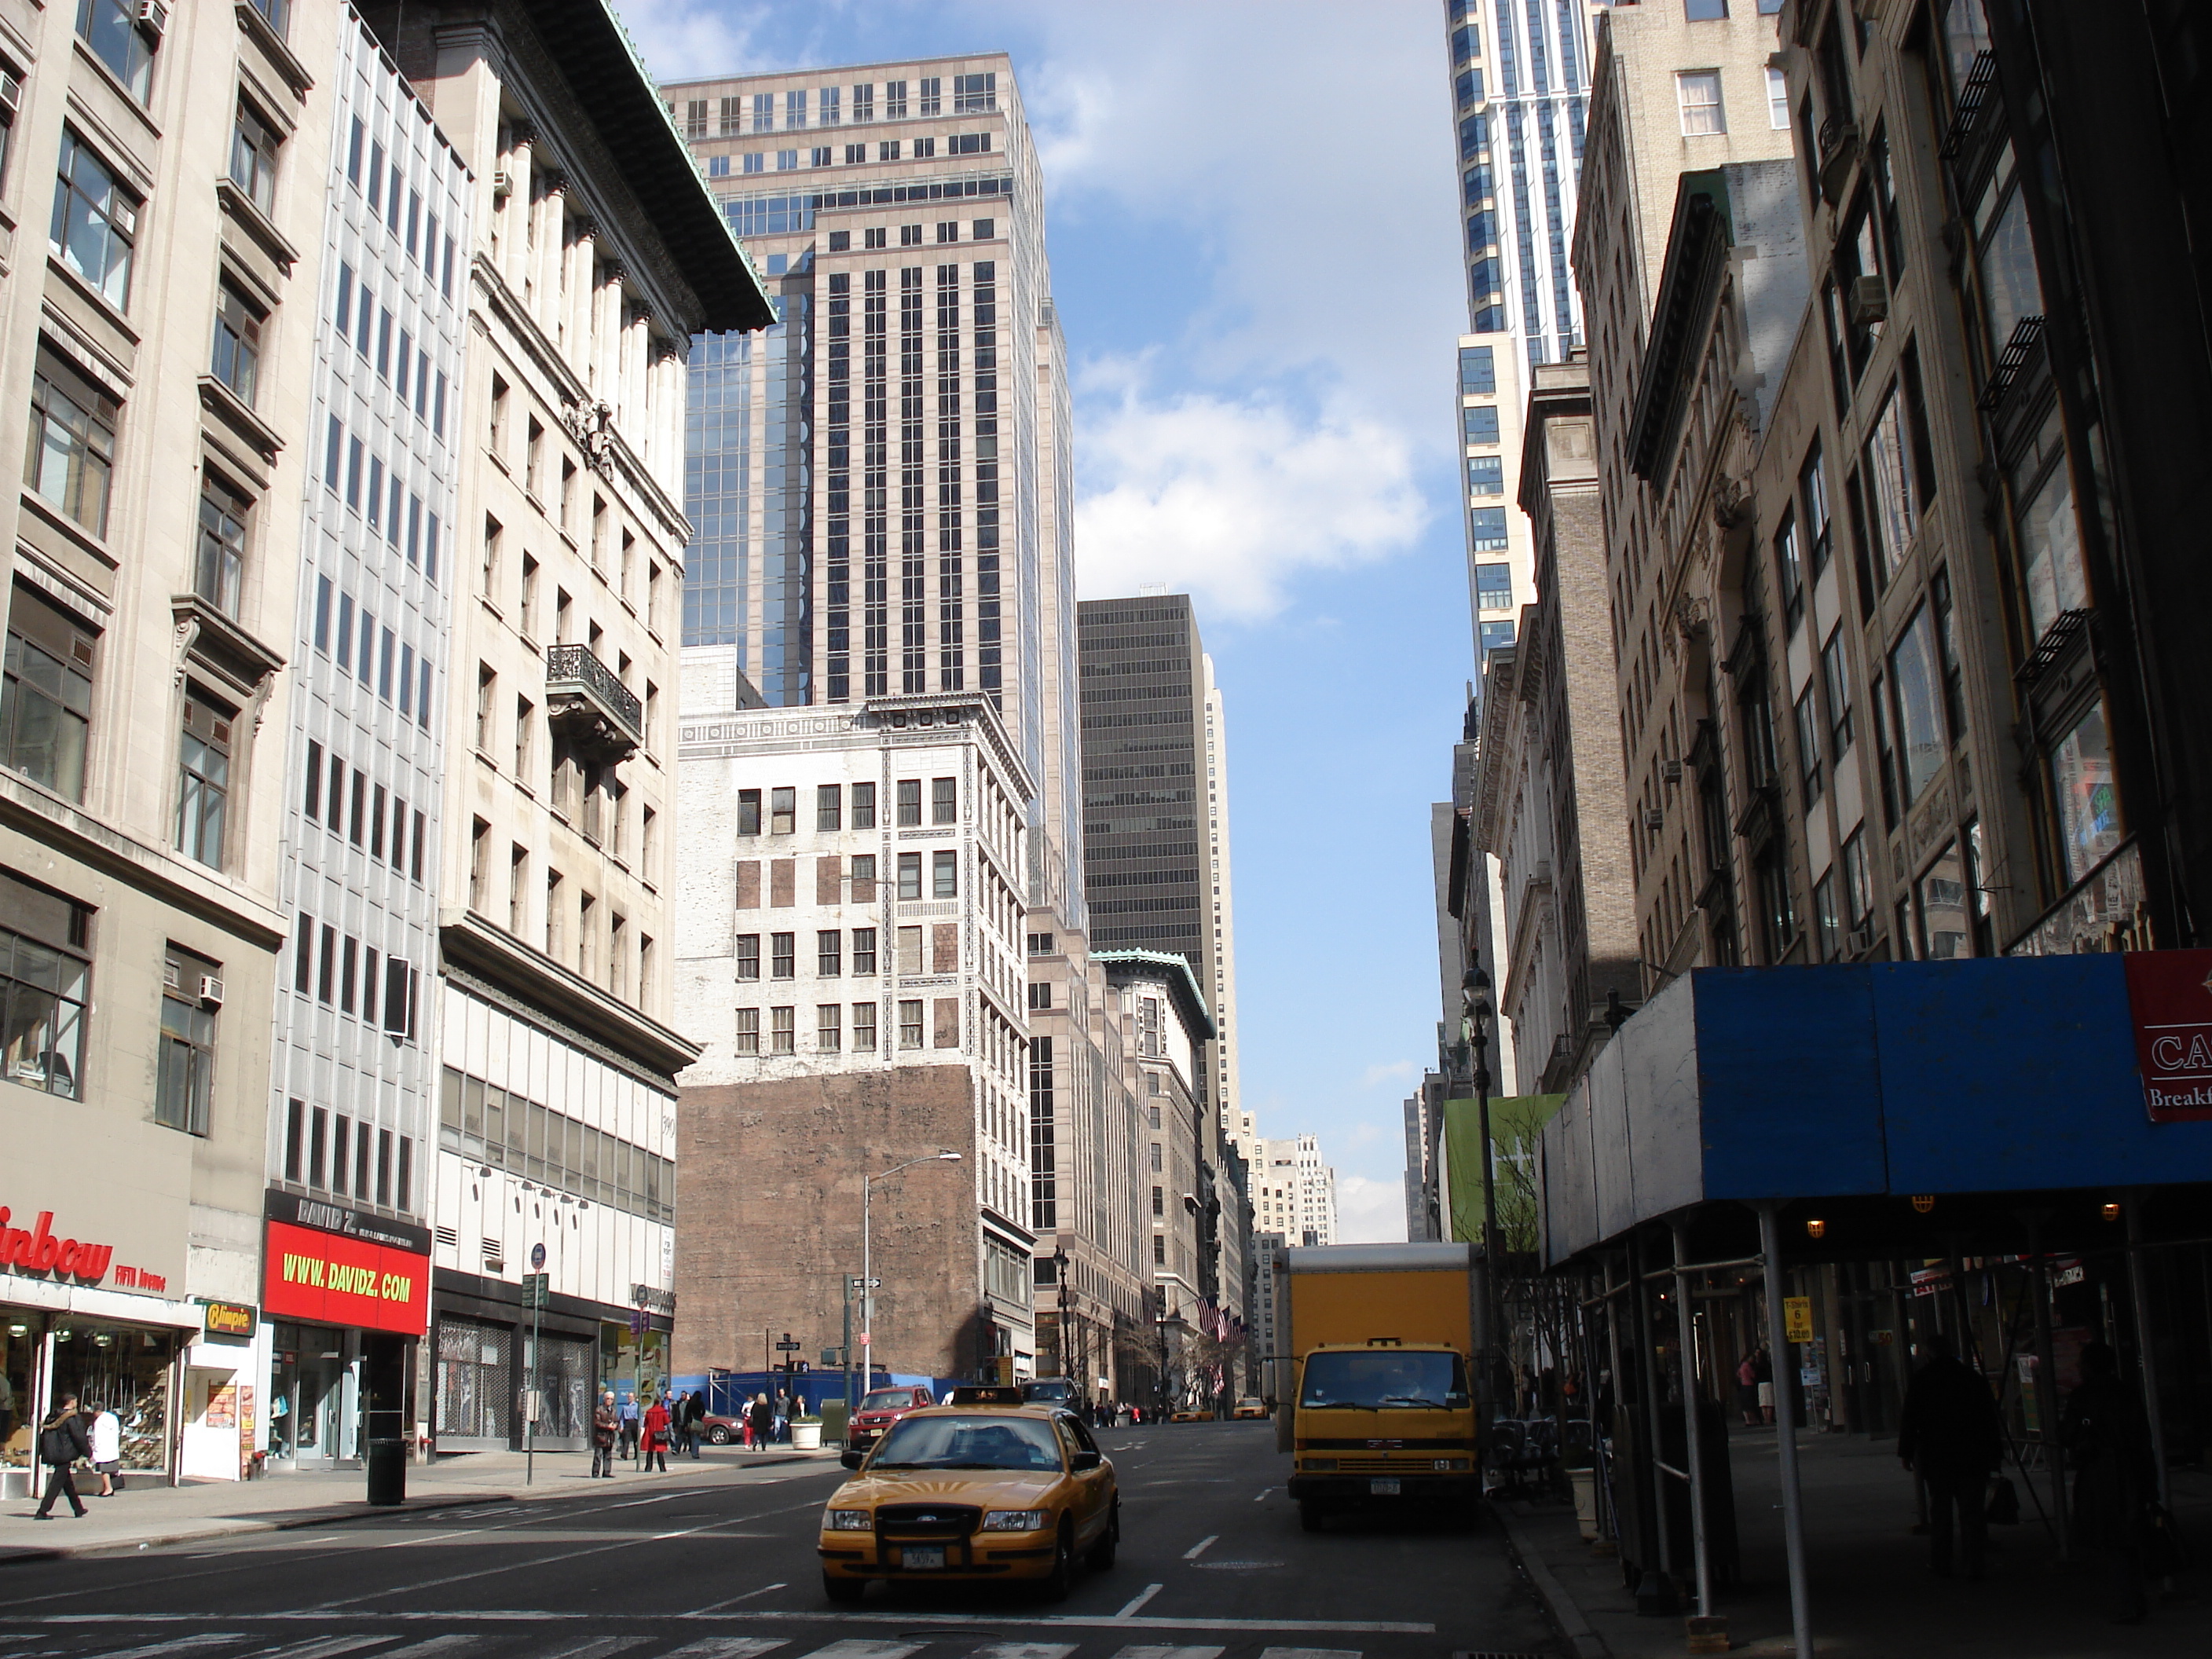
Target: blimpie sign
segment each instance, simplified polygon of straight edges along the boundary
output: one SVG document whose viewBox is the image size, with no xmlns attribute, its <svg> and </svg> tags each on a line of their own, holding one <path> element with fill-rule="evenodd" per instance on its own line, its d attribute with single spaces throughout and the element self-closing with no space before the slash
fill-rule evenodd
<svg viewBox="0 0 2212 1659">
<path fill-rule="evenodd" d="M 2136 1044 L 2138 1065 L 2148 1117 L 2154 1122 L 2212 1119 L 2212 949 L 2127 952 L 2124 963 Z"/>
<path fill-rule="evenodd" d="M 430 1260 L 428 1255 L 270 1219 L 266 1224 L 263 1312 L 268 1316 L 418 1335 L 426 1328 Z"/>
</svg>

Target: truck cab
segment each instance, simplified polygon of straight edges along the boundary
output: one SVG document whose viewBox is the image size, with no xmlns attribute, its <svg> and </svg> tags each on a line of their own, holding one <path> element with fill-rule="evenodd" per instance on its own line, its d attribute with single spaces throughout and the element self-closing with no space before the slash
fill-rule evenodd
<svg viewBox="0 0 2212 1659">
<path fill-rule="evenodd" d="M 1448 1346 L 1376 1338 L 1365 1343 L 1322 1346 L 1305 1354 L 1298 1370 L 1289 1495 L 1298 1503 L 1305 1529 L 1315 1530 L 1333 1513 L 1369 1506 L 1401 1505 L 1470 1515 L 1480 1494 L 1477 1420 L 1464 1355 Z"/>
</svg>

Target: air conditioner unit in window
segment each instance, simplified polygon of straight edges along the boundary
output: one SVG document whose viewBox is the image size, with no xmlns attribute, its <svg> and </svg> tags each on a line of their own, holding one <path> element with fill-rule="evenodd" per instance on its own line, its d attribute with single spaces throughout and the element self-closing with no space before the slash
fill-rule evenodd
<svg viewBox="0 0 2212 1659">
<path fill-rule="evenodd" d="M 1849 948 L 1854 952 L 1861 952 L 1871 948 L 1874 942 L 1874 931 L 1870 922 L 1851 929 L 1848 937 Z"/>
<path fill-rule="evenodd" d="M 165 32 L 168 9 L 163 0 L 137 0 L 136 20 L 140 27 L 158 39 Z"/>
<path fill-rule="evenodd" d="M 492 185 L 495 200 L 502 199 L 510 195 L 514 188 L 513 176 L 509 170 L 499 167 L 493 174 Z"/>
<path fill-rule="evenodd" d="M 1885 281 L 1879 274 L 1860 276 L 1853 280 L 1848 295 L 1849 307 L 1854 325 L 1864 325 L 1886 320 L 1888 313 L 1888 293 Z"/>
<path fill-rule="evenodd" d="M 11 117 L 17 112 L 20 104 L 21 84 L 20 77 L 13 72 L 0 70 L 0 111 Z"/>
<path fill-rule="evenodd" d="M 1644 824 L 1646 830 L 1656 832 L 1664 827 L 1664 812 L 1659 809 L 1647 809 L 1643 815 Z"/>
<path fill-rule="evenodd" d="M 1679 784 L 1683 778 L 1683 763 L 1678 759 L 1663 760 L 1661 765 L 1661 775 L 1662 781 L 1670 784 Z"/>
<path fill-rule="evenodd" d="M 204 974 L 198 976 L 198 1000 L 204 1005 L 220 1007 L 224 1001 L 224 986 L 221 977 Z"/>
<path fill-rule="evenodd" d="M 136 209 L 118 197 L 114 198 L 108 212 L 110 222 L 117 230 L 125 235 L 136 235 Z"/>
</svg>

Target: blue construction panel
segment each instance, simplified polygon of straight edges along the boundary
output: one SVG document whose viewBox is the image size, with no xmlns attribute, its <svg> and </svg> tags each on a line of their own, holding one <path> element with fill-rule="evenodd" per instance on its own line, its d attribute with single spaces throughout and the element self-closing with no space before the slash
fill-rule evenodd
<svg viewBox="0 0 2212 1659">
<path fill-rule="evenodd" d="M 1838 965 L 1784 969 L 1698 969 L 1692 975 L 1696 993 L 1695 1060 L 1707 1199 L 1784 1199 L 1882 1193 L 1889 1188 L 1884 1141 L 1882 1086 L 1887 1066 L 1877 1050 L 1874 992 L 1867 966 Z"/>
<path fill-rule="evenodd" d="M 2154 1124 L 2148 1118 L 2136 1066 L 2123 958 L 2115 953 L 2014 960 L 1881 964 L 1872 969 L 1893 1191 L 1904 1194 L 1994 1191 L 2162 1183 L 2212 1179 L 2212 1122 Z"/>
</svg>

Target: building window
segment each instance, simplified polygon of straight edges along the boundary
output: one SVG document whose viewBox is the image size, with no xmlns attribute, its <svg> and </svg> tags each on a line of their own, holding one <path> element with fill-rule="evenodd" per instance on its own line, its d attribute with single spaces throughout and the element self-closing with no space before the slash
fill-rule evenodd
<svg viewBox="0 0 2212 1659">
<path fill-rule="evenodd" d="M 148 8 L 138 0 L 77 0 L 76 31 L 96 58 L 106 65 L 142 105 L 149 98 L 151 63 L 158 40 L 160 7 Z"/>
<path fill-rule="evenodd" d="M 1049 982 L 1031 982 L 1028 987 L 1028 1006 L 1030 1010 L 1038 1012 L 1050 1011 L 1052 1005 L 1052 988 Z"/>
<path fill-rule="evenodd" d="M 734 1051 L 738 1054 L 757 1054 L 760 1051 L 759 1010 L 748 1008 L 735 1010 Z"/>
<path fill-rule="evenodd" d="M 1815 440 L 1799 473 L 1799 490 L 1811 574 L 1816 579 L 1826 568 L 1832 550 L 1832 527 L 1820 443 Z"/>
<path fill-rule="evenodd" d="M 1152 1238 L 1152 1249 L 1153 1261 L 1155 1265 L 1164 1267 L 1166 1263 L 1165 1247 L 1167 1243 L 1164 1234 L 1155 1234 Z"/>
<path fill-rule="evenodd" d="M 771 934 L 771 973 L 773 979 L 787 980 L 795 977 L 795 933 L 778 932 Z"/>
<path fill-rule="evenodd" d="M 873 975 L 877 971 L 877 930 L 872 927 L 853 929 L 851 956 L 852 972 L 856 976 Z"/>
<path fill-rule="evenodd" d="M 914 1049 L 924 1047 L 923 1005 L 921 1000 L 901 1000 L 898 1005 L 899 1024 L 899 1045 L 902 1049 Z"/>
<path fill-rule="evenodd" d="M 244 296 L 239 289 L 226 281 L 220 286 L 210 368 L 214 377 L 250 408 L 255 400 L 264 312 Z"/>
<path fill-rule="evenodd" d="M 921 896 L 921 855 L 918 853 L 901 853 L 897 856 L 897 897 L 902 901 L 919 901 Z"/>
<path fill-rule="evenodd" d="M 230 167 L 230 179 L 265 214 L 273 214 L 279 138 L 275 131 L 243 101 L 236 110 Z"/>
<path fill-rule="evenodd" d="M 1469 544 L 1472 550 L 1478 552 L 1506 550 L 1508 547 L 1507 514 L 1504 507 L 1474 507 L 1469 511 Z"/>
<path fill-rule="evenodd" d="M 1843 852 L 1844 893 L 1848 924 L 1854 932 L 1869 926 L 1874 910 L 1874 896 L 1863 830 L 1855 830 L 1845 842 Z"/>
<path fill-rule="evenodd" d="M 1466 462 L 1468 494 L 1477 496 L 1502 496 L 1504 492 L 1502 456 L 1482 456 L 1468 458 Z"/>
<path fill-rule="evenodd" d="M 1462 395 L 1492 395 L 1497 392 L 1492 348 L 1487 346 L 1460 347 L 1460 389 Z"/>
<path fill-rule="evenodd" d="M 839 976 L 842 973 L 842 930 L 817 930 L 817 975 L 826 977 Z"/>
<path fill-rule="evenodd" d="M 70 368 L 56 353 L 41 349 L 35 373 L 24 480 L 37 494 L 95 536 L 105 534 L 118 404 Z"/>
<path fill-rule="evenodd" d="M 1795 714 L 1802 781 L 1806 805 L 1808 811 L 1822 793 L 1822 780 L 1820 718 L 1814 693 L 1809 688 L 1796 701 Z"/>
<path fill-rule="evenodd" d="M 896 931 L 897 971 L 900 975 L 908 977 L 920 975 L 924 970 L 922 964 L 922 948 L 923 929 L 918 926 L 900 927 Z"/>
<path fill-rule="evenodd" d="M 1917 892 L 1923 960 L 1954 960 L 1971 956 L 1966 894 L 1958 843 L 1948 842 L 1919 880 Z"/>
<path fill-rule="evenodd" d="M 1896 730 L 1902 747 L 1903 806 L 1909 807 L 1940 772 L 1947 749 L 1932 624 L 1927 605 L 1917 607 L 1890 654 L 1890 680 L 1895 700 Z"/>
<path fill-rule="evenodd" d="M 916 827 L 921 823 L 921 786 L 919 779 L 896 781 L 896 823 L 898 827 Z"/>
<path fill-rule="evenodd" d="M 2050 768 L 2057 801 L 2065 877 L 2069 884 L 2081 880 L 2091 868 L 2116 848 L 2122 836 L 2105 714 L 2100 703 L 2092 707 L 2051 753 Z"/>
<path fill-rule="evenodd" d="M 1837 625 L 1822 651 L 1820 667 L 1822 684 L 1830 714 L 1831 750 L 1839 757 L 1850 745 L 1854 737 L 1849 681 L 1844 668 L 1840 624 Z"/>
<path fill-rule="evenodd" d="M 1729 15 L 1727 0 L 1684 0 L 1686 19 L 1689 21 L 1725 21 Z"/>
<path fill-rule="evenodd" d="M 937 899 L 957 898 L 958 890 L 957 870 L 958 854 L 955 850 L 939 850 L 932 854 L 932 897 Z"/>
<path fill-rule="evenodd" d="M 876 1046 L 877 1007 L 872 1002 L 852 1005 L 851 1047 L 855 1052 L 874 1052 Z"/>
<path fill-rule="evenodd" d="M 852 902 L 857 904 L 874 903 L 877 878 L 877 859 L 872 854 L 859 854 L 851 857 L 849 863 Z"/>
<path fill-rule="evenodd" d="M 856 782 L 851 786 L 851 827 L 855 830 L 876 828 L 876 786 L 872 782 Z"/>
<path fill-rule="evenodd" d="M 1685 136 L 1707 136 L 1725 134 L 1726 129 L 1723 106 L 1720 73 L 1717 69 L 1678 71 L 1676 80 L 1681 133 Z"/>
<path fill-rule="evenodd" d="M 762 795 L 758 788 L 738 791 L 737 833 L 741 836 L 758 836 L 761 832 Z"/>
<path fill-rule="evenodd" d="M 1790 125 L 1786 76 L 1784 70 L 1769 66 L 1765 71 L 1771 130 L 1786 131 Z"/>
<path fill-rule="evenodd" d="M 770 834 L 791 836 L 795 830 L 795 789 L 791 787 L 777 787 L 770 792 Z"/>
<path fill-rule="evenodd" d="M 795 1006 L 777 1006 L 770 1008 L 771 1024 L 771 1053 L 777 1054 L 791 1054 L 795 1053 Z"/>
<path fill-rule="evenodd" d="M 73 800 L 82 799 L 91 696 L 94 636 L 43 600 L 18 586 L 9 619 L 5 644 L 4 680 L 0 680 L 0 763 Z"/>
<path fill-rule="evenodd" d="M 1918 507 L 1908 469 L 1904 425 L 1894 388 L 1884 399 L 1866 446 L 1868 505 L 1874 526 L 1875 578 L 1877 587 L 1883 586 L 1900 568 L 1918 527 Z"/>
<path fill-rule="evenodd" d="M 757 981 L 760 977 L 760 937 L 757 933 L 736 934 L 734 945 L 735 977 L 740 981 Z"/>
<path fill-rule="evenodd" d="M 0 1073 L 9 1081 L 69 1098 L 82 1097 L 87 1012 L 89 1005 L 91 909 L 0 871 L 0 998 L 4 998 L 4 1028 L 0 1028 Z"/>
<path fill-rule="evenodd" d="M 60 148 L 56 191 L 50 228 L 50 248 L 75 272 L 119 310 L 128 307 L 133 248 L 137 228 L 137 198 L 121 189 L 112 173 L 70 128 L 64 127 Z"/>
<path fill-rule="evenodd" d="M 1462 406 L 1463 442 L 1468 445 L 1498 445 L 1500 441 L 1498 410 L 1495 404 L 1466 405 Z"/>
<path fill-rule="evenodd" d="M 234 713 L 209 702 L 196 686 L 188 686 L 180 738 L 176 848 L 188 857 L 218 869 L 223 864 Z"/>
<path fill-rule="evenodd" d="M 198 551 L 195 568 L 195 592 L 228 617 L 237 617 L 240 600 L 248 502 L 204 469 L 198 518 Z"/>
<path fill-rule="evenodd" d="M 817 831 L 834 831 L 842 829 L 842 790 L 840 785 L 817 785 Z"/>
<path fill-rule="evenodd" d="M 971 113 L 995 110 L 995 74 L 981 73 L 953 76 L 954 113 Z"/>
<path fill-rule="evenodd" d="M 817 1047 L 820 1052 L 835 1053 L 842 1048 L 842 1004 L 817 1005 Z"/>
<path fill-rule="evenodd" d="M 952 824 L 958 821 L 958 786 L 957 777 L 940 777 L 933 781 L 932 823 L 937 824 Z"/>
<path fill-rule="evenodd" d="M 172 945 L 165 959 L 155 1109 L 155 1121 L 192 1134 L 205 1135 L 209 1131 L 213 1054 L 216 1016 L 208 997 L 220 997 L 220 965 Z"/>
<path fill-rule="evenodd" d="M 1478 563 L 1475 568 L 1478 608 L 1481 611 L 1510 610 L 1513 604 L 1511 570 L 1510 565 L 1500 562 Z"/>
</svg>

